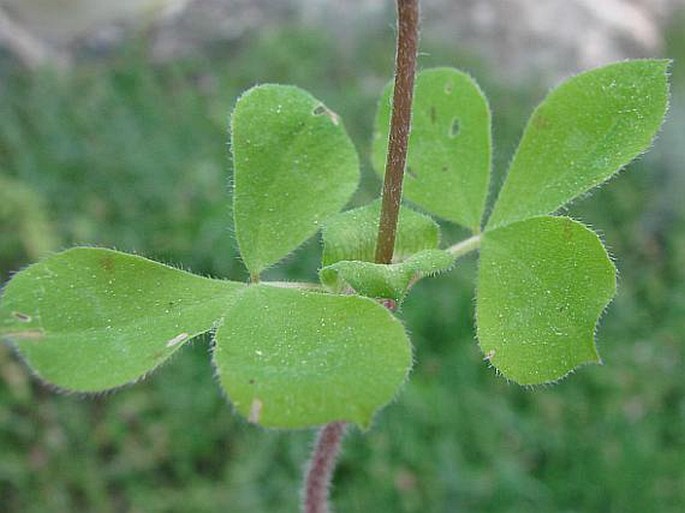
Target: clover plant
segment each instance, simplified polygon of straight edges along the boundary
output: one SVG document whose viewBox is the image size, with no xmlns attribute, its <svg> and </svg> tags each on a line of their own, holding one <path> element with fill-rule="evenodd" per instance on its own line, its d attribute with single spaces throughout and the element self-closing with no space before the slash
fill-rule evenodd
<svg viewBox="0 0 685 513">
<path fill-rule="evenodd" d="M 53 254 L 15 274 L 4 287 L 0 307 L 0 335 L 10 340 L 36 376 L 60 390 L 98 393 L 140 380 L 201 333 L 211 333 L 215 373 L 234 409 L 250 422 L 269 428 L 304 428 L 349 422 L 368 430 L 377 411 L 397 396 L 412 367 L 412 347 L 404 326 L 393 313 L 418 279 L 450 271 L 464 254 L 479 251 L 476 297 L 477 338 L 485 358 L 504 378 L 526 386 L 557 381 L 583 364 L 600 362 L 594 336 L 598 320 L 616 292 L 616 268 L 597 234 L 582 223 L 558 213 L 566 204 L 604 182 L 649 147 L 664 118 L 668 100 L 668 60 L 636 60 L 612 64 L 573 77 L 550 92 L 531 116 L 490 215 L 486 215 L 491 163 L 491 119 L 485 96 L 471 76 L 452 68 L 425 69 L 416 76 L 404 176 L 404 201 L 396 222 L 390 262 L 379 263 L 377 233 L 385 205 L 379 201 L 341 213 L 357 187 L 360 171 L 359 158 L 338 114 L 307 92 L 292 86 L 269 84 L 253 87 L 237 100 L 230 122 L 234 177 L 233 193 L 235 234 L 243 261 L 251 276 L 250 283 L 202 277 L 137 256 L 108 249 L 80 247 Z M 323 257 L 319 284 L 260 281 L 262 271 L 277 264 L 318 232 L 322 233 Z M 393 110 L 402 95 L 391 82 L 382 93 L 375 122 L 372 161 L 378 175 L 385 173 Z M 473 233 L 464 241 L 442 241 L 436 220 L 462 225 Z"/>
</svg>

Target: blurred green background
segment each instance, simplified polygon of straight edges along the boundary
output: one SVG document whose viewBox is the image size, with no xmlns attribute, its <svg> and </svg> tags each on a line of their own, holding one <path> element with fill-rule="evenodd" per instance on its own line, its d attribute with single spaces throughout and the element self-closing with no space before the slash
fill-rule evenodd
<svg viewBox="0 0 685 513">
<path fill-rule="evenodd" d="M 415 343 L 416 363 L 411 380 L 395 403 L 382 412 L 371 432 L 350 431 L 335 479 L 333 498 L 338 512 L 673 512 L 685 511 L 685 76 L 677 59 L 673 69 L 673 96 L 670 117 L 652 151 L 606 187 L 573 205 L 568 212 L 600 230 L 620 270 L 620 292 L 601 322 L 597 340 L 606 365 L 585 368 L 556 386 L 523 389 L 507 382 L 486 366 L 474 340 L 473 307 L 475 260 L 469 257 L 451 275 L 419 283 L 400 313 Z M 343 48 L 324 30 L 283 27 L 216 48 L 204 55 L 152 64 L 144 36 L 106 55 L 84 57 L 67 73 L 24 70 L 5 53 L 0 60 L 0 282 L 48 250 L 79 244 L 100 245 L 134 252 L 211 276 L 245 279 L 231 234 L 230 167 L 226 144 L 228 115 L 238 94 L 255 83 L 280 82 L 304 86 L 341 115 L 362 156 L 364 179 L 353 205 L 363 204 L 378 193 L 379 183 L 370 170 L 368 157 L 376 98 L 392 71 L 393 31 L 389 24 L 384 32 L 361 36 Z M 62 396 L 37 383 L 7 345 L 0 345 L 0 511 L 9 513 L 96 512 L 296 512 L 301 474 L 314 432 L 265 432 L 234 416 L 212 377 L 208 340 L 197 340 L 143 383 L 96 397 Z M 531 110 L 546 90 L 532 78 L 526 85 L 506 83 L 473 57 L 434 45 L 422 48 L 421 66 L 455 65 L 473 73 L 488 94 L 494 113 L 496 186 Z M 315 239 L 270 275 L 314 280 L 321 247 Z M 672 30 L 666 56 L 685 59 L 683 30 Z M 457 241 L 465 233 L 445 226 L 445 241 Z"/>
</svg>

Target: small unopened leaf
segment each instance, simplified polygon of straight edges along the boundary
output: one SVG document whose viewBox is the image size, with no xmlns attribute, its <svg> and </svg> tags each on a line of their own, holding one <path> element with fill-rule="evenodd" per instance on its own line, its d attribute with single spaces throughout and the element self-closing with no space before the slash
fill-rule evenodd
<svg viewBox="0 0 685 513">
<path fill-rule="evenodd" d="M 615 269 L 597 235 L 576 221 L 566 218 L 544 216 L 523 221 L 484 233 L 481 244 L 477 296 L 477 329 L 480 346 L 486 358 L 506 377 L 520 384 L 539 384 L 559 379 L 581 364 L 600 361 L 594 342 L 594 331 L 600 315 L 615 293 Z"/>
<path fill-rule="evenodd" d="M 488 223 L 488 227 L 496 227 L 534 216 L 553 212 L 584 192 L 603 182 L 648 148 L 662 123 L 668 105 L 668 90 L 667 69 L 670 62 L 663 60 L 637 60 L 618 63 L 577 75 L 553 90 L 534 112 L 528 124 Z"/>
<path fill-rule="evenodd" d="M 439 68 L 422 71 L 417 77 L 414 95 L 412 121 L 404 184 L 404 196 L 430 213 L 478 231 L 483 213 L 488 189 L 491 159 L 490 111 L 485 97 L 475 82 L 469 75 L 452 68 Z M 389 84 L 382 94 L 376 119 L 372 154 L 374 167 L 380 175 L 384 174 L 389 132 L 393 86 Z"/>
<path fill-rule="evenodd" d="M 277 288 L 266 285 L 255 285 L 248 288 L 227 314 L 227 320 L 216 332 L 214 359 L 221 383 L 235 408 L 250 421 L 267 427 L 286 428 L 303 428 L 340 420 L 353 422 L 363 427 L 368 427 L 375 411 L 390 401 L 404 382 L 411 365 L 411 347 L 402 325 L 386 308 L 369 299 L 356 296 L 344 296 Z"/>
<path fill-rule="evenodd" d="M 338 214 L 327 221 L 322 231 L 323 245 L 323 265 L 326 266 L 342 260 L 351 260 L 371 262 L 374 260 L 381 204 L 379 199 L 370 204 Z M 399 261 L 422 250 L 433 249 L 438 247 L 440 240 L 439 228 L 436 222 L 429 217 L 402 206 L 400 210 L 394 252 L 394 260 Z"/>
<path fill-rule="evenodd" d="M 325 219 L 341 210 L 356 189 L 359 177 L 359 166 L 357 154 L 338 116 L 308 93 L 296 87 L 276 85 L 262 85 L 250 89 L 238 100 L 232 118 L 232 149 L 234 161 L 234 211 L 236 236 L 243 260 L 252 274 L 258 274 L 265 268 L 279 261 L 318 231 Z"/>
<path fill-rule="evenodd" d="M 413 283 L 424 276 L 434 275 L 447 270 L 453 265 L 455 258 L 445 251 L 435 249 L 422 251 L 397 264 L 381 264 L 359 261 L 340 261 L 321 269 L 320 274 L 322 283 L 332 289 L 341 292 L 348 286 L 358 293 L 367 297 L 392 299 L 398 302 L 402 300 Z"/>
<path fill-rule="evenodd" d="M 23 357 L 39 377 L 61 388 L 86 392 L 99 391 L 123 385 L 138 379 L 155 368 L 186 342 L 197 335 L 212 329 L 244 286 L 238 283 L 203 278 L 136 256 L 105 249 L 75 248 L 52 256 L 16 274 L 4 289 L 0 304 L 0 335 L 14 341 Z"/>
</svg>

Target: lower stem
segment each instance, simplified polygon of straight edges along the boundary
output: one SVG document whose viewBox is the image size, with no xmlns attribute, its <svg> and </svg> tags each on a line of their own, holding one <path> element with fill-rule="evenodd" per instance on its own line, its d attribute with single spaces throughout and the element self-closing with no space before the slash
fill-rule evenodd
<svg viewBox="0 0 685 513">
<path fill-rule="evenodd" d="M 323 427 L 319 433 L 305 481 L 303 513 L 328 513 L 330 484 L 336 460 L 345 431 L 346 422 L 332 422 Z"/>
</svg>

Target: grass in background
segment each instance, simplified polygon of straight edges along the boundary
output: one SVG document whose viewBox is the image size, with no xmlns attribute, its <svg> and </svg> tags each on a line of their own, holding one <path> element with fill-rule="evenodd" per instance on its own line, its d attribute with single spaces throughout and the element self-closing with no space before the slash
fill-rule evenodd
<svg viewBox="0 0 685 513">
<path fill-rule="evenodd" d="M 682 138 L 677 142 L 685 122 L 683 87 L 677 84 L 671 118 L 654 152 L 608 187 L 570 209 L 599 228 L 618 259 L 622 286 L 598 333 L 605 366 L 585 368 L 557 386 L 527 390 L 507 383 L 486 367 L 473 339 L 473 259 L 465 261 L 451 276 L 420 282 L 400 313 L 416 343 L 416 365 L 411 382 L 368 433 L 351 432 L 335 479 L 334 500 L 339 512 L 603 512 L 682 512 L 685 506 L 685 377 L 683 373 L 685 320 L 685 227 Z M 0 95 L 0 174 L 32 192 L 46 214 L 52 245 L 99 244 L 137 252 L 202 273 L 239 279 L 245 276 L 230 238 L 229 161 L 226 150 L 228 114 L 239 92 L 257 82 L 291 82 L 309 90 L 341 115 L 361 154 L 366 177 L 354 203 L 363 204 L 376 194 L 380 185 L 369 169 L 368 154 L 376 97 L 392 71 L 392 33 L 362 40 L 344 51 L 327 35 L 286 29 L 203 59 L 152 66 L 145 59 L 143 42 L 103 61 L 83 62 L 70 76 L 26 75 L 6 66 Z M 296 512 L 300 472 L 308 454 L 312 432 L 264 432 L 233 416 L 212 378 L 206 339 L 197 341 L 143 383 L 95 398 L 56 395 L 33 381 L 6 345 L 0 347 L 0 509 L 9 513 L 108 512 Z M 436 48 L 422 58 L 423 65 L 463 65 L 476 76 L 490 98 L 495 114 L 497 185 L 528 113 L 541 96 L 539 89 L 513 90 L 488 79 L 483 69 Z M 320 252 L 316 239 L 272 275 L 312 280 Z M 2 243 L 0 277 L 29 261 L 29 247 Z M 0 219 L 3 237 L 13 234 L 21 209 Z M 448 228 L 444 238 L 455 241 L 463 232 Z"/>
</svg>

